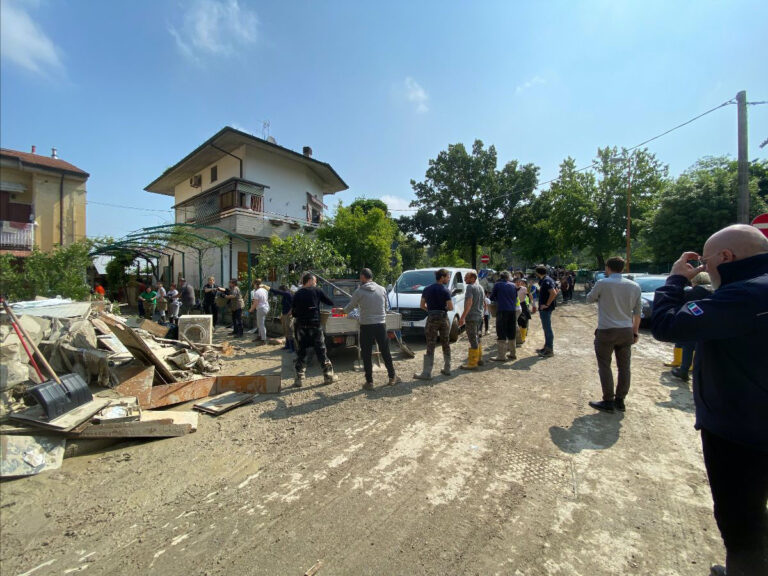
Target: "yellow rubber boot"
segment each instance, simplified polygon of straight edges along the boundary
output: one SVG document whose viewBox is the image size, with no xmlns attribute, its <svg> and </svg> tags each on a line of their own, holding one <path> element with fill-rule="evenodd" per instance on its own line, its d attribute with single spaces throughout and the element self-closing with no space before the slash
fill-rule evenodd
<svg viewBox="0 0 768 576">
<path fill-rule="evenodd" d="M 468 351 L 468 359 L 467 363 L 460 366 L 461 369 L 470 370 L 476 369 L 478 367 L 478 363 L 479 349 L 471 349 L 471 347 Z"/>
<path fill-rule="evenodd" d="M 521 328 L 522 343 L 525 343 L 527 337 L 527 333 L 528 329 L 526 328 Z"/>
<path fill-rule="evenodd" d="M 478 352 L 477 354 L 478 358 L 477 362 L 478 366 L 482 366 L 484 365 L 483 356 L 482 357 L 483 353 L 482 343 L 479 343 L 478 348 Z"/>
<path fill-rule="evenodd" d="M 682 348 L 675 346 L 673 353 L 673 358 L 672 362 L 664 363 L 664 366 L 669 367 L 677 367 L 681 366 L 682 360 Z"/>
</svg>

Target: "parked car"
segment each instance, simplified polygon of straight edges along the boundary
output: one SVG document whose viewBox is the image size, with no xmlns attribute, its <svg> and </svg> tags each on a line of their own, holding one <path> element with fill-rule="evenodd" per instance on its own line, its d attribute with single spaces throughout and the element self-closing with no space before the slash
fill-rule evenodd
<svg viewBox="0 0 768 576">
<path fill-rule="evenodd" d="M 650 321 L 655 293 L 656 289 L 666 284 L 667 275 L 655 275 L 644 274 L 635 276 L 634 281 L 640 285 L 641 291 L 642 306 L 641 315 L 641 326 L 647 325 Z"/>
<path fill-rule="evenodd" d="M 424 331 L 427 315 L 426 311 L 420 308 L 421 295 L 425 288 L 435 282 L 435 271 L 440 268 L 426 268 L 406 271 L 399 277 L 389 295 L 390 308 L 402 315 L 402 328 L 404 332 Z M 450 274 L 450 281 L 447 287 L 451 295 L 455 310 L 448 312 L 448 319 L 450 327 L 450 341 L 454 342 L 458 339 L 460 331 L 458 320 L 463 311 L 465 292 L 464 275 L 470 269 L 458 268 L 447 268 Z"/>
</svg>

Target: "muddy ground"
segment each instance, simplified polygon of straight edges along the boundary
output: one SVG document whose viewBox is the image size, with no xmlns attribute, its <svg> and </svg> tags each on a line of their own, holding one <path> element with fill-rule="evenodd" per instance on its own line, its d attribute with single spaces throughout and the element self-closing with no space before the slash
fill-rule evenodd
<svg viewBox="0 0 768 576">
<path fill-rule="evenodd" d="M 554 315 L 556 357 L 540 360 L 533 351 L 544 342 L 537 316 L 516 362 L 499 365 L 489 362 L 477 372 L 459 371 L 424 384 L 411 378 L 421 361 L 422 338 L 407 339 L 418 355 L 414 361 L 395 354 L 396 366 L 405 383 L 386 388 L 386 372 L 376 372 L 376 391 L 361 391 L 362 374 L 353 370 L 354 354 L 348 351 L 333 356 L 340 383 L 323 388 L 317 364 L 310 369 L 307 387 L 291 389 L 289 357 L 276 346 L 258 347 L 245 342 L 246 354 L 226 361 L 225 373 L 281 370 L 286 388 L 279 396 L 259 396 L 254 403 L 216 418 L 201 414 L 198 432 L 181 438 L 119 445 L 105 452 L 67 459 L 60 471 L 0 484 L 0 574 L 4 575 L 87 574 L 164 575 L 300 575 L 321 560 L 319 575 L 428 575 L 471 574 L 595 576 L 605 574 L 706 575 L 710 563 L 723 560 L 724 552 L 714 520 L 698 435 L 693 428 L 693 406 L 690 387 L 672 378 L 661 363 L 671 357 L 671 349 L 644 332 L 632 355 L 633 381 L 625 414 L 596 413 L 586 403 L 600 394 L 591 341 L 597 317 L 594 307 L 578 303 L 559 307 Z M 455 367 L 466 357 L 467 341 L 464 336 L 452 347 Z M 486 358 L 493 349 L 491 338 L 485 337 Z M 216 339 L 226 339 L 226 329 L 219 328 Z"/>
</svg>

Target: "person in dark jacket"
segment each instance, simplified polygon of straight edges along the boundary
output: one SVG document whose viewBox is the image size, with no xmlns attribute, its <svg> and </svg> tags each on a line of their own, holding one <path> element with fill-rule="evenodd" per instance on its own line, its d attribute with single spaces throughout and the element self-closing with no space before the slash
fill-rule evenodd
<svg viewBox="0 0 768 576">
<path fill-rule="evenodd" d="M 272 288 L 271 292 L 276 295 L 281 297 L 281 324 L 286 341 L 283 349 L 292 352 L 296 352 L 293 333 L 293 325 L 291 311 L 293 299 L 293 295 L 285 285 L 281 285 L 276 289 Z"/>
<path fill-rule="evenodd" d="M 320 302 L 333 306 L 332 300 L 316 287 L 316 277 L 311 273 L 305 273 L 302 278 L 302 288 L 297 291 L 293 298 L 291 311 L 295 322 L 295 338 L 298 344 L 297 357 L 295 364 L 295 374 L 294 387 L 302 387 L 305 374 L 305 359 L 307 350 L 310 346 L 314 348 L 318 360 L 323 367 L 325 385 L 338 381 L 338 377 L 334 373 L 332 364 L 328 358 L 325 343 L 325 338 L 321 323 Z"/>
<path fill-rule="evenodd" d="M 434 354 L 437 342 L 439 337 L 443 354 L 444 366 L 440 373 L 449 376 L 451 372 L 451 355 L 449 337 L 450 327 L 448 320 L 447 312 L 455 309 L 448 286 L 450 279 L 450 272 L 443 267 L 435 271 L 435 282 L 423 290 L 419 305 L 427 314 L 427 319 L 425 325 L 426 351 L 424 356 L 422 372 L 414 374 L 414 378 L 421 380 L 430 380 L 434 362 Z"/>
<path fill-rule="evenodd" d="M 215 300 L 219 287 L 216 285 L 214 276 L 210 276 L 207 283 L 203 288 L 204 295 L 203 296 L 203 310 L 205 314 L 213 315 L 212 316 L 213 327 L 218 323 L 218 308 L 216 305 Z"/>
<path fill-rule="evenodd" d="M 196 303 L 196 297 L 194 288 L 191 284 L 187 283 L 185 279 L 181 277 L 179 287 L 181 303 L 181 315 L 190 315 Z"/>
<path fill-rule="evenodd" d="M 768 403 L 768 365 L 765 358 L 768 347 L 768 239 L 756 228 L 746 225 L 733 225 L 718 231 L 707 240 L 701 256 L 695 252 L 686 252 L 674 263 L 666 285 L 656 290 L 651 321 L 654 338 L 669 342 L 693 340 L 697 341 L 693 375 L 693 390 L 696 409 L 696 428 L 701 431 L 703 454 L 714 503 L 714 514 L 726 548 L 726 567 L 714 566 L 711 573 L 732 576 L 768 574 Z M 708 298 L 687 302 L 684 289 L 687 282 L 704 269 L 709 273 L 714 292 Z M 702 264 L 695 267 L 689 263 L 698 259 Z"/>
<path fill-rule="evenodd" d="M 510 274 L 507 270 L 501 273 L 499 281 L 495 283 L 489 299 L 497 304 L 496 323 L 497 347 L 497 355 L 490 359 L 495 361 L 504 362 L 508 359 L 516 360 L 516 330 L 517 310 L 519 303 L 517 286 L 510 280 Z"/>
<path fill-rule="evenodd" d="M 681 348 L 681 365 L 670 370 L 672 375 L 686 382 L 689 380 L 689 372 L 692 365 L 696 342 L 692 341 L 690 342 L 676 343 L 676 347 Z M 694 277 L 691 281 L 692 287 L 685 291 L 686 302 L 691 301 L 699 300 L 710 297 L 712 292 L 709 275 L 705 272 L 701 272 Z"/>
</svg>

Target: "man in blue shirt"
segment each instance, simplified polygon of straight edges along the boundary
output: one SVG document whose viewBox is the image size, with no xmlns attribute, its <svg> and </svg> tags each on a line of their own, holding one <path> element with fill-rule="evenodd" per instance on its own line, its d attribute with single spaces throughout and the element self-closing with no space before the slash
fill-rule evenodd
<svg viewBox="0 0 768 576">
<path fill-rule="evenodd" d="M 454 309 L 450 293 L 447 287 L 450 280 L 450 274 L 448 270 L 441 268 L 435 272 L 436 282 L 425 289 L 422 293 L 420 307 L 428 313 L 425 328 L 426 344 L 427 344 L 422 373 L 414 374 L 414 378 L 422 380 L 431 380 L 431 374 L 434 363 L 434 353 L 438 336 L 439 336 L 443 352 L 444 366 L 441 372 L 445 375 L 450 375 L 450 351 L 449 336 L 450 328 L 448 322 L 447 312 Z"/>
<path fill-rule="evenodd" d="M 536 350 L 539 356 L 546 358 L 553 356 L 554 336 L 551 323 L 551 319 L 552 313 L 556 306 L 556 299 L 558 292 L 556 285 L 553 279 L 547 275 L 547 268 L 542 265 L 536 267 L 535 271 L 539 281 L 539 303 L 538 308 L 542 326 L 545 337 L 545 343 L 543 348 Z"/>
<path fill-rule="evenodd" d="M 701 256 L 695 252 L 684 252 L 673 265 L 665 286 L 656 290 L 651 321 L 654 338 L 664 341 L 697 341 L 693 377 L 693 393 L 696 410 L 696 428 L 701 431 L 703 454 L 714 503 L 714 514 L 726 548 L 726 567 L 714 566 L 711 574 L 734 576 L 768 574 L 768 382 L 766 356 L 768 349 L 768 241 L 757 228 L 746 225 L 733 225 L 716 232 L 706 242 Z M 687 303 L 684 289 L 689 280 L 704 269 L 709 273 L 714 291 L 711 296 Z M 690 262 L 698 259 L 702 265 L 694 267 Z"/>
<path fill-rule="evenodd" d="M 497 355 L 490 360 L 503 362 L 509 359 L 516 360 L 516 315 L 519 302 L 517 288 L 515 284 L 510 281 L 510 274 L 507 270 L 501 273 L 499 281 L 495 283 L 490 296 L 491 301 L 497 302 L 496 324 L 497 342 Z"/>
</svg>

